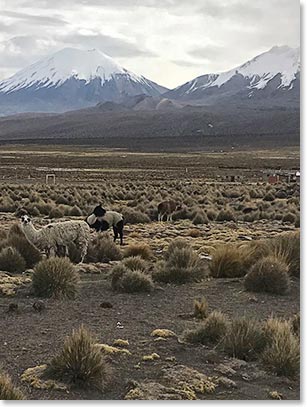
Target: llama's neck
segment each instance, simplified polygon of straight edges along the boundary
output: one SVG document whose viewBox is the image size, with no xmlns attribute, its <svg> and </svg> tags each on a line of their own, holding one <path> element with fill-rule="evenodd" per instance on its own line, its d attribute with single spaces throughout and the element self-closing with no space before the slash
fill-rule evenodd
<svg viewBox="0 0 307 407">
<path fill-rule="evenodd" d="M 31 224 L 27 224 L 29 225 L 23 226 L 23 230 L 26 237 L 29 241 L 31 243 L 35 245 L 36 246 L 38 241 L 40 237 L 40 231 L 35 229 L 35 227 Z"/>
</svg>

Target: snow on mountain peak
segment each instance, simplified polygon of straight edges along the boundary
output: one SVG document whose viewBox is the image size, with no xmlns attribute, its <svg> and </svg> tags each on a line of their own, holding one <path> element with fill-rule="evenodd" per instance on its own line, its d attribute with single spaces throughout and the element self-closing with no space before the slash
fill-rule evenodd
<svg viewBox="0 0 307 407">
<path fill-rule="evenodd" d="M 279 74 L 281 75 L 281 88 L 287 87 L 291 87 L 291 84 L 300 68 L 300 48 L 291 48 L 288 46 L 273 46 L 270 50 L 259 55 L 247 62 L 229 71 L 223 72 L 219 74 L 212 74 L 208 75 L 208 79 L 205 84 L 201 84 L 201 86 L 197 86 L 197 79 L 190 82 L 191 86 L 188 93 L 195 91 L 200 88 L 204 89 L 215 86 L 220 87 L 230 80 L 234 75 L 239 74 L 250 80 L 250 88 L 262 89 L 265 88 L 269 81 Z"/>
<path fill-rule="evenodd" d="M 88 82 L 92 79 L 96 78 L 100 78 L 102 84 L 116 74 L 129 75 L 131 79 L 137 82 L 143 81 L 143 78 L 136 75 L 117 64 L 113 59 L 100 51 L 95 49 L 87 50 L 82 50 L 71 48 L 65 48 L 44 58 L 20 71 L 8 79 L 0 83 L 0 91 L 8 93 L 14 91 L 24 88 L 28 88 L 34 85 L 37 87 L 58 87 L 71 77 Z"/>
</svg>

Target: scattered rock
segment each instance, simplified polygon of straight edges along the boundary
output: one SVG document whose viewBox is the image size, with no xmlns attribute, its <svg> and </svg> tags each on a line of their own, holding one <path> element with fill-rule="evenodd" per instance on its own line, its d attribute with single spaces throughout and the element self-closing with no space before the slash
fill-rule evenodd
<svg viewBox="0 0 307 407">
<path fill-rule="evenodd" d="M 212 364 L 219 363 L 220 359 L 220 357 L 216 351 L 214 350 L 209 350 L 205 355 L 205 359 L 208 363 Z"/>
<path fill-rule="evenodd" d="M 167 357 L 166 356 L 165 361 L 172 362 L 176 362 L 176 357 L 174 356 L 169 356 L 171 357 Z"/>
<path fill-rule="evenodd" d="M 19 310 L 18 304 L 16 303 L 10 303 L 8 306 L 8 312 L 11 313 L 18 312 Z"/>
<path fill-rule="evenodd" d="M 232 376 L 237 372 L 232 368 L 224 364 L 219 364 L 214 370 L 224 375 L 228 376 Z"/>
<path fill-rule="evenodd" d="M 276 391 L 271 391 L 269 392 L 269 396 L 271 399 L 278 400 L 283 400 L 284 398 L 284 396 L 280 393 Z"/>
<path fill-rule="evenodd" d="M 102 302 L 100 305 L 101 309 L 102 308 L 110 309 L 114 307 L 113 306 L 110 302 L 104 301 L 106 302 Z"/>
<path fill-rule="evenodd" d="M 237 383 L 232 380 L 226 377 L 221 376 L 216 379 L 216 383 L 220 386 L 227 388 L 237 388 Z"/>
</svg>

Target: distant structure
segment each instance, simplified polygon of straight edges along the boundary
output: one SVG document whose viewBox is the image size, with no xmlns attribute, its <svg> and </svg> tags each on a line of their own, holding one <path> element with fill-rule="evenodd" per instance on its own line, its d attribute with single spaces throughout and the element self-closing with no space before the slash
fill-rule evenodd
<svg viewBox="0 0 307 407">
<path fill-rule="evenodd" d="M 300 171 L 298 170 L 270 170 L 266 172 L 267 182 L 270 184 L 275 184 L 279 182 L 294 183 L 300 183 Z"/>
<path fill-rule="evenodd" d="M 46 184 L 53 183 L 51 184 L 55 184 L 55 174 L 46 174 Z M 49 182 L 50 181 L 52 182 Z"/>
</svg>

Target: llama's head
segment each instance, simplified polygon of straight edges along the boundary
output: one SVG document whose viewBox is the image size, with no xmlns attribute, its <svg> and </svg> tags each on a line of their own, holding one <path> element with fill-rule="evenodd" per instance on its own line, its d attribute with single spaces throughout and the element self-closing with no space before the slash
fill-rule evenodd
<svg viewBox="0 0 307 407">
<path fill-rule="evenodd" d="M 22 225 L 26 225 L 31 224 L 31 218 L 27 215 L 22 215 L 21 218 L 21 223 Z"/>
<path fill-rule="evenodd" d="M 101 205 L 97 205 L 99 206 L 96 206 L 93 212 L 96 217 L 101 217 L 105 215 L 106 211 Z"/>
</svg>

